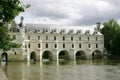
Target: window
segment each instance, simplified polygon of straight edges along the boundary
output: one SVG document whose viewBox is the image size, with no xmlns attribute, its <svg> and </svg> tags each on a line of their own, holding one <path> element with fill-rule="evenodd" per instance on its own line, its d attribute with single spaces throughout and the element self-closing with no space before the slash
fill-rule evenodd
<svg viewBox="0 0 120 80">
<path fill-rule="evenodd" d="M 28 45 L 28 48 L 30 48 L 30 42 Z"/>
<path fill-rule="evenodd" d="M 13 40 L 17 39 L 16 38 L 15 34 L 14 36 L 13 34 Z"/>
<path fill-rule="evenodd" d="M 80 42 L 81 41 L 81 37 L 79 37 Z"/>
<path fill-rule="evenodd" d="M 48 44 L 46 42 L 46 48 L 48 48 Z"/>
<path fill-rule="evenodd" d="M 96 44 L 96 48 L 98 48 L 98 44 Z"/>
<path fill-rule="evenodd" d="M 27 48 L 27 45 L 25 45 L 25 48 Z"/>
<path fill-rule="evenodd" d="M 74 44 L 72 44 L 72 48 L 74 48 Z"/>
<path fill-rule="evenodd" d="M 65 36 L 63 36 L 63 42 L 65 40 Z"/>
<path fill-rule="evenodd" d="M 38 36 L 38 40 L 40 40 L 40 36 Z"/>
<path fill-rule="evenodd" d="M 48 40 L 48 36 L 46 36 L 46 40 Z"/>
<path fill-rule="evenodd" d="M 98 40 L 96 36 L 96 42 Z"/>
<path fill-rule="evenodd" d="M 57 44 L 55 44 L 55 48 L 57 48 Z"/>
<path fill-rule="evenodd" d="M 71 38 L 71 41 L 73 41 L 73 35 Z"/>
<path fill-rule="evenodd" d="M 90 44 L 88 44 L 89 49 L 90 48 Z"/>
<path fill-rule="evenodd" d="M 81 48 L 81 44 L 79 44 L 79 48 Z"/>
<path fill-rule="evenodd" d="M 65 48 L 65 44 L 63 44 L 63 48 Z"/>
<path fill-rule="evenodd" d="M 30 36 L 28 36 L 28 40 L 30 40 Z"/>
<path fill-rule="evenodd" d="M 89 42 L 89 38 L 88 36 L 88 40 Z"/>
<path fill-rule="evenodd" d="M 56 40 L 56 36 L 54 36 L 54 40 Z"/>
<path fill-rule="evenodd" d="M 38 48 L 42 47 L 40 46 L 42 45 L 38 44 Z"/>
</svg>

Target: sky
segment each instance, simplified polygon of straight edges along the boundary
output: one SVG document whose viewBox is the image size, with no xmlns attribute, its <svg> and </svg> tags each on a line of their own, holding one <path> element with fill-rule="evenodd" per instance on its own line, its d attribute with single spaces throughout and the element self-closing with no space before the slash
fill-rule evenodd
<svg viewBox="0 0 120 80">
<path fill-rule="evenodd" d="M 25 10 L 25 12 L 20 13 L 15 19 L 17 22 L 18 24 L 20 21 L 20 17 L 22 16 L 24 17 L 24 21 L 25 25 L 27 23 L 44 24 L 49 24 L 66 25 L 93 25 L 99 22 L 103 23 L 111 19 L 114 19 L 120 22 L 120 0 L 21 0 L 22 3 L 27 4 L 31 4 L 31 7 Z"/>
</svg>

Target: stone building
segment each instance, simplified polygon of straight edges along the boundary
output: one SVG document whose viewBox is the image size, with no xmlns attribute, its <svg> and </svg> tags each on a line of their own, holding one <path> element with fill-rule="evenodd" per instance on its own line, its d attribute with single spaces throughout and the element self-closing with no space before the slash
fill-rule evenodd
<svg viewBox="0 0 120 80">
<path fill-rule="evenodd" d="M 13 22 L 10 26 L 9 24 L 9 33 L 14 42 L 21 44 L 23 45 L 19 48 L 16 48 L 9 51 L 5 54 L 1 54 L 2 56 L 6 55 L 9 61 L 14 61 L 14 60 L 18 61 L 22 60 L 26 61 L 30 61 L 47 59 L 51 60 L 68 59 L 87 59 L 98 58 L 102 58 L 104 47 L 104 36 L 99 32 L 100 25 L 98 22 L 97 26 L 88 27 L 76 26 L 57 25 L 39 24 L 27 24 L 24 26 L 23 27 L 22 22 L 19 26 L 17 25 L 16 24 L 14 20 Z"/>
</svg>

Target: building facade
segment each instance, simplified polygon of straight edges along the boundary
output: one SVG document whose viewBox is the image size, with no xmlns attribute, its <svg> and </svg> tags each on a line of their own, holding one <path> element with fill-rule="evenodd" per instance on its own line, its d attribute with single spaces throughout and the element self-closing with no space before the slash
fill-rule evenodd
<svg viewBox="0 0 120 80">
<path fill-rule="evenodd" d="M 12 61 L 17 60 L 30 61 L 47 59 L 51 60 L 68 59 L 87 59 L 98 58 L 102 58 L 104 47 L 104 36 L 100 33 L 98 28 L 100 27 L 99 25 L 90 27 L 72 26 L 53 25 L 37 24 L 27 24 L 24 26 L 17 26 L 15 22 L 11 23 L 13 24 L 9 27 L 9 33 L 10 35 L 13 40 L 13 42 L 18 43 L 22 45 L 20 48 L 16 48 L 11 50 L 6 53 L 8 60 Z"/>
</svg>

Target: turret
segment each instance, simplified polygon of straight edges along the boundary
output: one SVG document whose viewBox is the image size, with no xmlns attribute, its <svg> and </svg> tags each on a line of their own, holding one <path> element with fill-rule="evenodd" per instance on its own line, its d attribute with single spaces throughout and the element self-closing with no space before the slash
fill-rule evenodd
<svg viewBox="0 0 120 80">
<path fill-rule="evenodd" d="M 100 27 L 101 23 L 99 22 L 97 22 L 96 25 L 98 31 L 100 32 Z"/>
<path fill-rule="evenodd" d="M 23 21 L 24 19 L 22 15 L 21 20 L 21 21 L 19 25 L 21 35 L 22 34 L 26 33 L 25 32 L 25 30 L 23 26 Z"/>
</svg>

